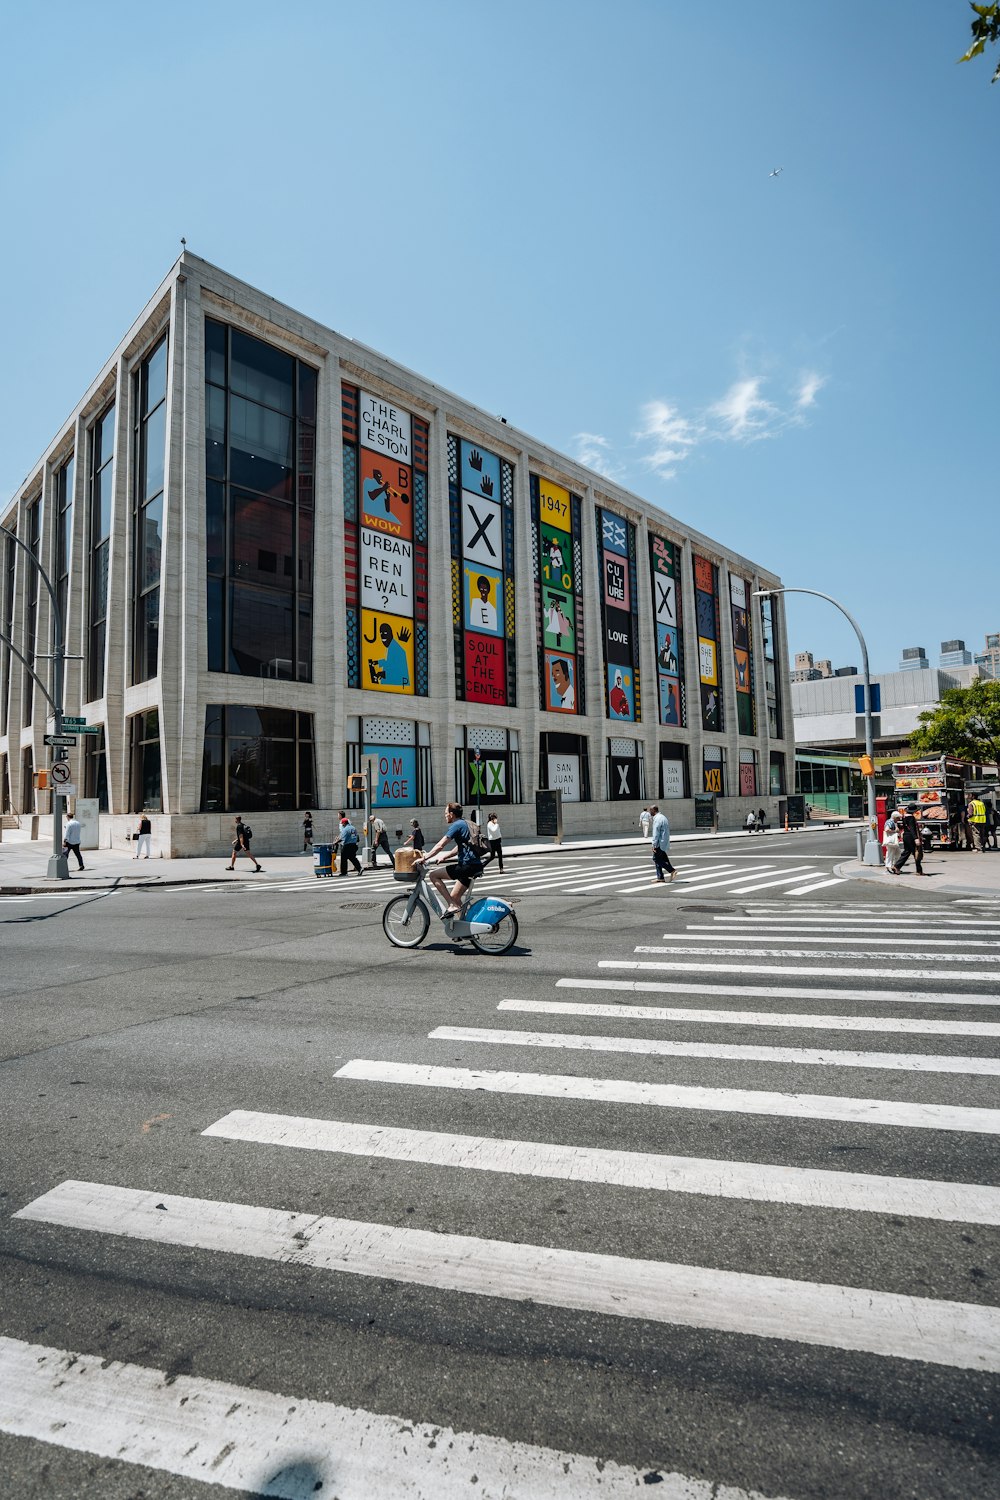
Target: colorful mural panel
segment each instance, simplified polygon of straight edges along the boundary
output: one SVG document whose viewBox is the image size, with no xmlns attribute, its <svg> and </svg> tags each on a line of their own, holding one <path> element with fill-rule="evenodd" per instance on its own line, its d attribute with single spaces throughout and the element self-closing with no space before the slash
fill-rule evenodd
<svg viewBox="0 0 1000 1500">
<path fill-rule="evenodd" d="M 464 663 L 465 667 L 464 698 L 468 701 L 491 703 L 503 705 L 507 702 L 506 683 L 506 642 L 495 635 L 468 630 L 464 638 Z"/>
<path fill-rule="evenodd" d="M 375 745 L 365 744 L 362 754 L 374 761 L 373 794 L 373 805 L 377 807 L 407 807 L 417 804 L 417 753 L 415 747 Z"/>
<path fill-rule="evenodd" d="M 679 550 L 665 538 L 651 534 L 649 538 L 650 576 L 656 643 L 658 718 L 661 725 L 681 728 L 685 722 L 683 681 L 684 673 L 683 641 L 680 621 L 679 572 Z"/>
<path fill-rule="evenodd" d="M 752 630 L 749 609 L 750 590 L 744 578 L 730 574 L 730 600 L 733 637 L 737 719 L 737 728 L 742 735 L 756 734 L 756 697 L 753 673 L 752 646 Z"/>
<path fill-rule="evenodd" d="M 342 388 L 345 535 L 346 631 L 349 686 L 382 692 L 426 695 L 428 690 L 427 575 L 427 423 L 392 402 L 345 383 Z"/>
<path fill-rule="evenodd" d="M 361 609 L 361 636 L 362 676 L 365 687 L 391 692 L 413 694 L 414 656 L 412 619 L 382 612 Z"/>
<path fill-rule="evenodd" d="M 544 707 L 552 711 L 564 713 L 578 713 L 576 686 L 577 658 L 570 654 L 546 651 L 544 655 Z"/>
<path fill-rule="evenodd" d="M 640 718 L 635 575 L 635 528 L 632 521 L 599 507 L 596 514 L 597 528 L 598 562 L 602 579 L 601 604 L 604 640 L 605 690 L 606 716 L 613 720 L 635 721 Z"/>
<path fill-rule="evenodd" d="M 498 455 L 473 442 L 449 434 L 448 451 L 452 541 L 453 603 L 457 697 L 469 701 L 506 705 L 516 703 L 514 675 L 514 642 L 513 467 Z"/>
<path fill-rule="evenodd" d="M 695 555 L 693 561 L 695 592 L 695 613 L 698 637 L 699 679 L 702 729 L 720 732 L 724 726 L 722 694 L 718 670 L 720 641 L 718 588 L 719 568 L 705 558 Z"/>
<path fill-rule="evenodd" d="M 583 683 L 579 666 L 582 647 L 582 615 L 579 602 L 581 591 L 579 543 L 580 500 L 566 489 L 540 476 L 530 475 L 536 578 L 539 699 L 542 709 L 565 714 L 583 713 Z"/>
</svg>

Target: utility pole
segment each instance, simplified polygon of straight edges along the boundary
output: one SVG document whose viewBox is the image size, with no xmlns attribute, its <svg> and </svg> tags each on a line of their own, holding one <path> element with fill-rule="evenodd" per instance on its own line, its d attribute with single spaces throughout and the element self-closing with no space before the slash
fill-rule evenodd
<svg viewBox="0 0 1000 1500">
<path fill-rule="evenodd" d="M 862 652 L 864 691 L 865 753 L 872 765 L 874 753 L 869 662 L 867 646 L 859 626 L 847 609 L 831 596 L 812 589 L 790 587 L 756 590 L 753 597 L 763 598 L 793 592 L 819 597 L 834 605 L 848 620 L 855 632 Z M 868 829 L 863 858 L 864 864 L 879 866 L 883 861 L 878 839 L 876 802 L 874 776 L 866 776 L 868 820 Z"/>
<path fill-rule="evenodd" d="M 54 736 L 62 735 L 65 651 L 63 619 L 55 590 L 45 570 L 26 543 L 7 527 L 0 526 L 0 531 L 20 548 L 37 571 L 50 595 L 53 619 L 52 684 L 53 690 L 51 694 L 27 660 L 8 638 L 1 637 L 28 672 L 53 710 Z M 51 879 L 69 879 L 68 858 L 62 851 L 62 829 L 63 795 L 52 788 L 53 851 L 47 867 L 47 877 Z"/>
</svg>

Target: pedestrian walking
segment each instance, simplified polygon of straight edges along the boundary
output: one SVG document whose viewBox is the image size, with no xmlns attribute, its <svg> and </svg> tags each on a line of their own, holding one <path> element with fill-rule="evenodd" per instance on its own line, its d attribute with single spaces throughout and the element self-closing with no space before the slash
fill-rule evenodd
<svg viewBox="0 0 1000 1500">
<path fill-rule="evenodd" d="M 752 834 L 755 830 L 757 819 L 756 814 L 752 809 L 746 814 L 745 827 L 748 834 Z"/>
<path fill-rule="evenodd" d="M 895 871 L 898 875 L 911 855 L 914 859 L 916 876 L 923 876 L 922 863 L 922 855 L 923 847 L 920 827 L 913 813 L 907 806 L 897 811 L 902 850 L 902 854 L 896 864 Z"/>
<path fill-rule="evenodd" d="M 986 833 L 988 845 L 996 850 L 998 846 L 998 815 L 996 807 L 992 803 L 986 802 L 987 822 Z"/>
<path fill-rule="evenodd" d="M 895 875 L 899 873 L 895 863 L 900 851 L 901 839 L 900 835 L 901 813 L 897 810 L 890 814 L 885 823 L 883 829 L 882 843 L 884 851 L 884 864 L 885 872 Z"/>
<path fill-rule="evenodd" d="M 403 846 L 409 846 L 418 852 L 422 851 L 425 846 L 425 839 L 422 829 L 418 820 L 415 818 L 410 821 L 411 832 L 403 842 Z"/>
<path fill-rule="evenodd" d="M 364 870 L 357 856 L 359 840 L 357 830 L 346 815 L 341 816 L 339 832 L 340 860 L 340 877 L 346 877 L 348 872 L 348 864 L 352 865 L 359 876 L 364 874 Z"/>
<path fill-rule="evenodd" d="M 82 832 L 81 825 L 75 815 L 67 821 L 64 829 L 63 850 L 64 855 L 71 853 L 75 855 L 79 869 L 83 870 L 85 868 L 81 854 L 80 847 Z"/>
<path fill-rule="evenodd" d="M 306 811 L 303 820 L 302 828 L 303 834 L 303 852 L 307 852 L 313 846 L 313 824 L 311 812 Z"/>
<path fill-rule="evenodd" d="M 767 823 L 766 816 L 766 810 L 761 807 L 757 813 L 755 831 L 765 833 Z"/>
<path fill-rule="evenodd" d="M 648 807 L 644 807 L 641 811 L 639 817 L 642 838 L 646 839 L 650 837 L 650 833 L 652 822 L 652 815 Z"/>
<path fill-rule="evenodd" d="M 141 857 L 150 858 L 152 829 L 149 817 L 144 812 L 140 817 L 135 836 L 136 840 L 136 852 L 133 857 L 137 860 Z"/>
<path fill-rule="evenodd" d="M 378 868 L 378 850 L 384 850 L 391 869 L 393 865 L 393 860 L 388 839 L 387 828 L 380 816 L 373 814 L 371 821 L 371 864 L 373 868 Z"/>
<path fill-rule="evenodd" d="M 486 832 L 489 846 L 491 859 L 497 861 L 499 874 L 503 872 L 502 834 L 500 825 L 495 811 L 491 811 L 488 815 Z"/>
<path fill-rule="evenodd" d="M 252 852 L 251 841 L 253 836 L 252 829 L 247 825 L 243 823 L 242 818 L 238 815 L 235 821 L 231 860 L 226 868 L 230 871 L 234 870 L 236 858 L 240 854 L 245 854 L 253 863 L 255 872 L 261 872 L 263 867 L 259 864 Z"/>
<path fill-rule="evenodd" d="M 665 883 L 664 871 L 668 873 L 670 881 L 674 880 L 677 872 L 669 860 L 670 829 L 667 817 L 655 805 L 650 808 L 652 819 L 651 839 L 652 843 L 652 856 L 655 873 L 655 883 Z"/>
</svg>

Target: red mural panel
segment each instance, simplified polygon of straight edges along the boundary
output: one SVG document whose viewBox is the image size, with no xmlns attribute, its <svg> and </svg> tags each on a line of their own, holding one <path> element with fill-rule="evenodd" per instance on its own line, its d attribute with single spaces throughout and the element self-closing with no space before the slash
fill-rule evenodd
<svg viewBox="0 0 1000 1500">
<path fill-rule="evenodd" d="M 506 672 L 506 644 L 504 639 L 484 634 L 468 632 L 465 636 L 465 697 L 469 701 L 506 705 L 507 701 Z"/>
</svg>

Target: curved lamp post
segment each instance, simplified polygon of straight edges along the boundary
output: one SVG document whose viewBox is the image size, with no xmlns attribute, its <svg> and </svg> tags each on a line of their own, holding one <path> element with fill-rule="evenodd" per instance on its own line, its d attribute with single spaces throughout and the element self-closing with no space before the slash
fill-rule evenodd
<svg viewBox="0 0 1000 1500">
<path fill-rule="evenodd" d="M 831 596 L 812 589 L 790 587 L 756 590 L 752 597 L 763 598 L 794 592 L 821 598 L 834 605 L 849 621 L 855 632 L 862 652 L 864 691 L 865 750 L 869 759 L 873 760 L 873 730 L 871 706 L 871 688 L 867 647 L 861 631 L 856 621 L 846 608 Z M 873 775 L 865 778 L 867 788 L 868 830 L 863 863 L 877 866 L 883 862 L 878 842 L 875 789 Z"/>
</svg>

